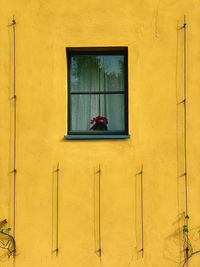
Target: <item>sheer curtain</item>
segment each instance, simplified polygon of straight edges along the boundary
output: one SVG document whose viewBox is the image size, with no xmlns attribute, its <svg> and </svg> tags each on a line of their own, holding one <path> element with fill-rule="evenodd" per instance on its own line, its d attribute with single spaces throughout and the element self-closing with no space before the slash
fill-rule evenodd
<svg viewBox="0 0 200 267">
<path fill-rule="evenodd" d="M 87 55 L 80 55 L 76 56 L 72 56 L 71 63 L 71 83 L 70 87 L 72 92 L 76 92 L 80 94 L 71 94 L 71 130 L 78 131 L 88 131 L 91 127 L 90 120 L 97 116 L 102 116 L 108 118 L 108 130 L 124 130 L 124 94 L 90 94 L 90 93 L 111 91 L 124 91 L 124 57 L 122 56 L 107 55 L 103 56 Z M 83 92 L 88 92 L 88 94 L 81 94 Z"/>
</svg>

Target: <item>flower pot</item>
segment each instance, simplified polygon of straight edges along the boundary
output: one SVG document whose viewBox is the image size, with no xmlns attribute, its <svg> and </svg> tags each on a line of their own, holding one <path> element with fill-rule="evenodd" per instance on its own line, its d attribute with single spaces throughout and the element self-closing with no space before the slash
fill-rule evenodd
<svg viewBox="0 0 200 267">
<path fill-rule="evenodd" d="M 105 123 L 101 122 L 97 122 L 89 129 L 99 131 L 103 130 L 107 130 L 107 125 Z"/>
</svg>

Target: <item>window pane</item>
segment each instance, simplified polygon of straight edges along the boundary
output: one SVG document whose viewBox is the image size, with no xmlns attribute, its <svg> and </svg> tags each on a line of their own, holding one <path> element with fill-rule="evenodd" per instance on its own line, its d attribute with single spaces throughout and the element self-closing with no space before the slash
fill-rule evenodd
<svg viewBox="0 0 200 267">
<path fill-rule="evenodd" d="M 98 116 L 106 117 L 108 120 L 108 124 L 106 124 L 107 128 L 107 131 L 115 131 L 119 130 L 121 131 L 125 130 L 124 121 L 124 94 L 111 94 L 107 95 L 71 95 L 71 131 L 93 131 L 95 134 L 95 130 L 90 129 L 96 123 L 90 124 L 90 121 L 94 118 Z M 97 127 L 96 130 L 100 130 Z"/>
<path fill-rule="evenodd" d="M 72 92 L 84 92 L 113 91 L 124 91 L 124 56 L 118 55 L 94 56 L 96 55 L 75 55 L 71 57 L 71 75 L 70 79 L 71 83 L 70 86 Z"/>
</svg>

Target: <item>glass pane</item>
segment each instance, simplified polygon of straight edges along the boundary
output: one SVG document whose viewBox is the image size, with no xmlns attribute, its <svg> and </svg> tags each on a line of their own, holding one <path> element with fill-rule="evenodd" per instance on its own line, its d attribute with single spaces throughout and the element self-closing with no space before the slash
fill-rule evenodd
<svg viewBox="0 0 200 267">
<path fill-rule="evenodd" d="M 77 55 L 71 57 L 71 68 L 70 87 L 72 92 L 84 92 L 113 91 L 124 91 L 124 56 L 116 55 L 97 56 L 93 55 Z"/>
<path fill-rule="evenodd" d="M 101 130 L 110 131 L 116 131 L 121 130 L 121 131 L 125 130 L 124 115 L 124 94 L 110 94 L 108 95 L 71 95 L 71 131 L 93 131 L 95 134 L 95 131 L 103 131 Z M 95 120 L 97 116 L 101 116 L 101 117 Z M 90 121 L 94 119 L 93 123 Z"/>
<path fill-rule="evenodd" d="M 100 95 L 100 110 L 101 110 L 100 114 L 103 114 L 100 116 L 106 117 L 108 120 L 108 130 L 113 131 L 121 130 L 121 131 L 125 130 L 124 113 L 124 95 L 122 94 L 110 94 L 108 95 Z"/>
</svg>

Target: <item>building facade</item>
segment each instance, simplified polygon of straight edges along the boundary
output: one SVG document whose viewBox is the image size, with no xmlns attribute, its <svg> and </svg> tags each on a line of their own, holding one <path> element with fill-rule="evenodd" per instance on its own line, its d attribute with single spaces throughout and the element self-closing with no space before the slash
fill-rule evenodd
<svg viewBox="0 0 200 267">
<path fill-rule="evenodd" d="M 33 267 L 47 266 L 94 267 L 102 266 L 109 267 L 166 267 L 185 266 L 184 261 L 188 259 L 187 266 L 196 267 L 200 266 L 200 238 L 199 234 L 200 224 L 199 206 L 200 198 L 199 174 L 200 142 L 199 136 L 200 124 L 199 110 L 200 92 L 199 70 L 200 66 L 199 28 L 200 24 L 199 8 L 199 0 L 181 1 L 177 0 L 149 1 L 126 0 L 122 1 L 105 0 L 65 1 L 39 0 L 1 1 L 0 32 L 1 39 L 0 52 L 1 57 L 0 70 L 1 75 L 0 106 L 0 154 L 1 186 L 0 220 L 8 220 L 3 229 L 8 229 L 9 235 L 13 236 L 16 243 L 16 250 L 10 256 L 4 239 L 0 249 L 0 266 Z M 89 121 L 98 116 L 108 119 L 98 118 L 104 124 L 103 129 L 90 129 L 96 124 Z"/>
</svg>

